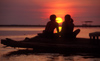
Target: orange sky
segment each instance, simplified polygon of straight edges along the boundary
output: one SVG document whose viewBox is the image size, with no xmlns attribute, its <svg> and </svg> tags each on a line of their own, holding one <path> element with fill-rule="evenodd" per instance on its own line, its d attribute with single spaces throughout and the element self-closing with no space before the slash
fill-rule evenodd
<svg viewBox="0 0 100 61">
<path fill-rule="evenodd" d="M 99 5 L 100 0 L 4 0 L 0 1 L 0 8 L 1 6 L 0 14 L 1 12 L 0 17 L 0 24 L 15 24 L 28 25 L 41 24 L 41 25 L 45 24 L 49 21 L 49 17 L 51 14 L 55 14 L 57 17 L 61 17 L 64 21 L 64 17 L 66 14 L 70 14 L 74 20 L 74 24 L 77 25 L 81 25 L 82 23 L 82 21 L 93 21 L 93 23 L 91 24 L 98 25 L 99 25 L 100 21 L 100 3 Z"/>
</svg>

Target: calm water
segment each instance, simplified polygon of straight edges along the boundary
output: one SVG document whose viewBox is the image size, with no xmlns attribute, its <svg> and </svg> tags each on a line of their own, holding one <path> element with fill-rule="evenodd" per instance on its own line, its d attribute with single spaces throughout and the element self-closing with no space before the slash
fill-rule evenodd
<svg viewBox="0 0 100 61">
<path fill-rule="evenodd" d="M 31 51 L 28 51 L 23 48 L 17 48 L 15 49 L 11 47 L 3 48 L 4 45 L 0 44 L 0 61 L 100 61 L 100 58 L 94 57 L 96 58 L 90 58 L 92 57 L 85 54 L 87 53 L 79 53 L 81 54 L 77 53 L 79 54 L 70 53 L 70 54 L 66 52 L 66 54 L 62 53 L 64 54 L 58 53 L 53 53 L 45 51 L 48 53 L 42 52 L 43 53 L 37 52 L 37 53 L 30 50 Z M 25 37 L 31 38 L 32 37 L 36 36 L 38 32 L 39 33 L 42 33 L 42 30 L 44 30 L 44 27 L 0 27 L 0 40 L 3 39 L 7 38 L 11 38 L 11 39 L 19 41 L 25 39 Z M 74 29 L 79 29 L 77 28 L 81 29 L 81 32 L 76 36 L 79 38 L 89 38 L 89 33 L 99 31 L 100 33 L 100 27 L 92 28 L 87 28 L 77 27 Z M 83 56 L 84 55 L 86 56 Z"/>
</svg>

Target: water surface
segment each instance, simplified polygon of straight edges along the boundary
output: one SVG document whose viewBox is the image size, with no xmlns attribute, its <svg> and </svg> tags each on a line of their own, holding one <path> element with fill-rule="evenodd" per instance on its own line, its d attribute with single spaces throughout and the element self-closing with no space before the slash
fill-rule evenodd
<svg viewBox="0 0 100 61">
<path fill-rule="evenodd" d="M 64 53 L 48 51 L 42 51 L 44 52 L 40 51 L 34 51 L 34 50 L 32 51 L 31 49 L 28 51 L 23 48 L 15 48 L 15 49 L 11 47 L 3 48 L 4 45 L 0 44 L 0 61 L 100 61 L 99 54 L 100 53 L 94 54 L 94 52 L 92 56 L 92 53 L 82 53 L 70 52 L 70 53 L 66 51 L 63 51 Z M 0 41 L 1 39 L 10 38 L 14 40 L 19 41 L 25 39 L 25 37 L 32 38 L 30 37 L 34 37 L 38 34 L 36 33 L 42 33 L 42 32 L 44 29 L 44 27 L 0 27 Z M 95 27 L 97 28 L 93 27 L 89 28 L 90 27 L 75 27 L 74 31 L 76 29 L 81 29 L 81 31 L 77 36 L 77 38 L 89 38 L 89 33 L 99 31 L 100 33 L 100 27 Z"/>
</svg>

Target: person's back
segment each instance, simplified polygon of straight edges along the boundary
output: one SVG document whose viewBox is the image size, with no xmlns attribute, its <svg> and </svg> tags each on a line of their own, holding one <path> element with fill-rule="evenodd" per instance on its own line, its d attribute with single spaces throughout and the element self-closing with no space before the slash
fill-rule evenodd
<svg viewBox="0 0 100 61">
<path fill-rule="evenodd" d="M 66 15 L 65 18 L 65 20 L 62 25 L 61 36 L 61 37 L 68 38 L 76 38 L 76 36 L 80 31 L 80 29 L 78 29 L 73 32 L 74 28 L 73 20 L 70 15 Z"/>
<path fill-rule="evenodd" d="M 71 21 L 71 19 L 70 15 L 66 15 L 65 18 L 65 20 L 62 25 L 61 36 L 64 37 L 70 37 L 72 35 L 74 27 L 74 25 Z"/>
<path fill-rule="evenodd" d="M 56 19 L 56 15 L 51 15 L 50 18 L 51 21 L 48 22 L 43 33 L 48 37 L 53 37 L 54 33 L 53 33 L 55 28 L 56 28 L 58 33 L 59 33 L 59 31 L 58 26 L 59 26 L 55 19 Z"/>
<path fill-rule="evenodd" d="M 59 24 L 54 21 L 49 21 L 46 26 L 45 30 L 46 32 L 50 32 L 53 33 L 55 28 L 59 27 L 58 26 L 58 25 Z"/>
<path fill-rule="evenodd" d="M 65 33 L 69 34 L 67 33 L 72 33 L 74 28 L 74 24 L 73 23 L 71 24 L 64 22 L 63 21 L 62 27 L 62 31 L 61 32 L 65 34 Z"/>
</svg>

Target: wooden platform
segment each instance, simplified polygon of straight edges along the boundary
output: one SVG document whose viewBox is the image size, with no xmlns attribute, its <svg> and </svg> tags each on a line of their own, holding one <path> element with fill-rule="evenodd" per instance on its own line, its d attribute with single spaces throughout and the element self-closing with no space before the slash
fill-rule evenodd
<svg viewBox="0 0 100 61">
<path fill-rule="evenodd" d="M 100 49 L 100 45 L 99 47 L 100 41 L 99 43 L 100 40 L 92 40 L 84 38 L 69 39 L 58 38 L 54 39 L 48 39 L 39 37 L 35 37 L 33 38 L 21 41 L 16 41 L 9 39 L 1 40 L 1 44 L 12 47 L 16 47 L 27 48 L 31 48 L 38 49 L 36 48 L 40 49 L 43 48 L 58 49 Z"/>
<path fill-rule="evenodd" d="M 100 32 L 92 32 L 94 33 L 89 33 L 90 39 L 97 39 L 98 40 L 100 36 Z"/>
</svg>

